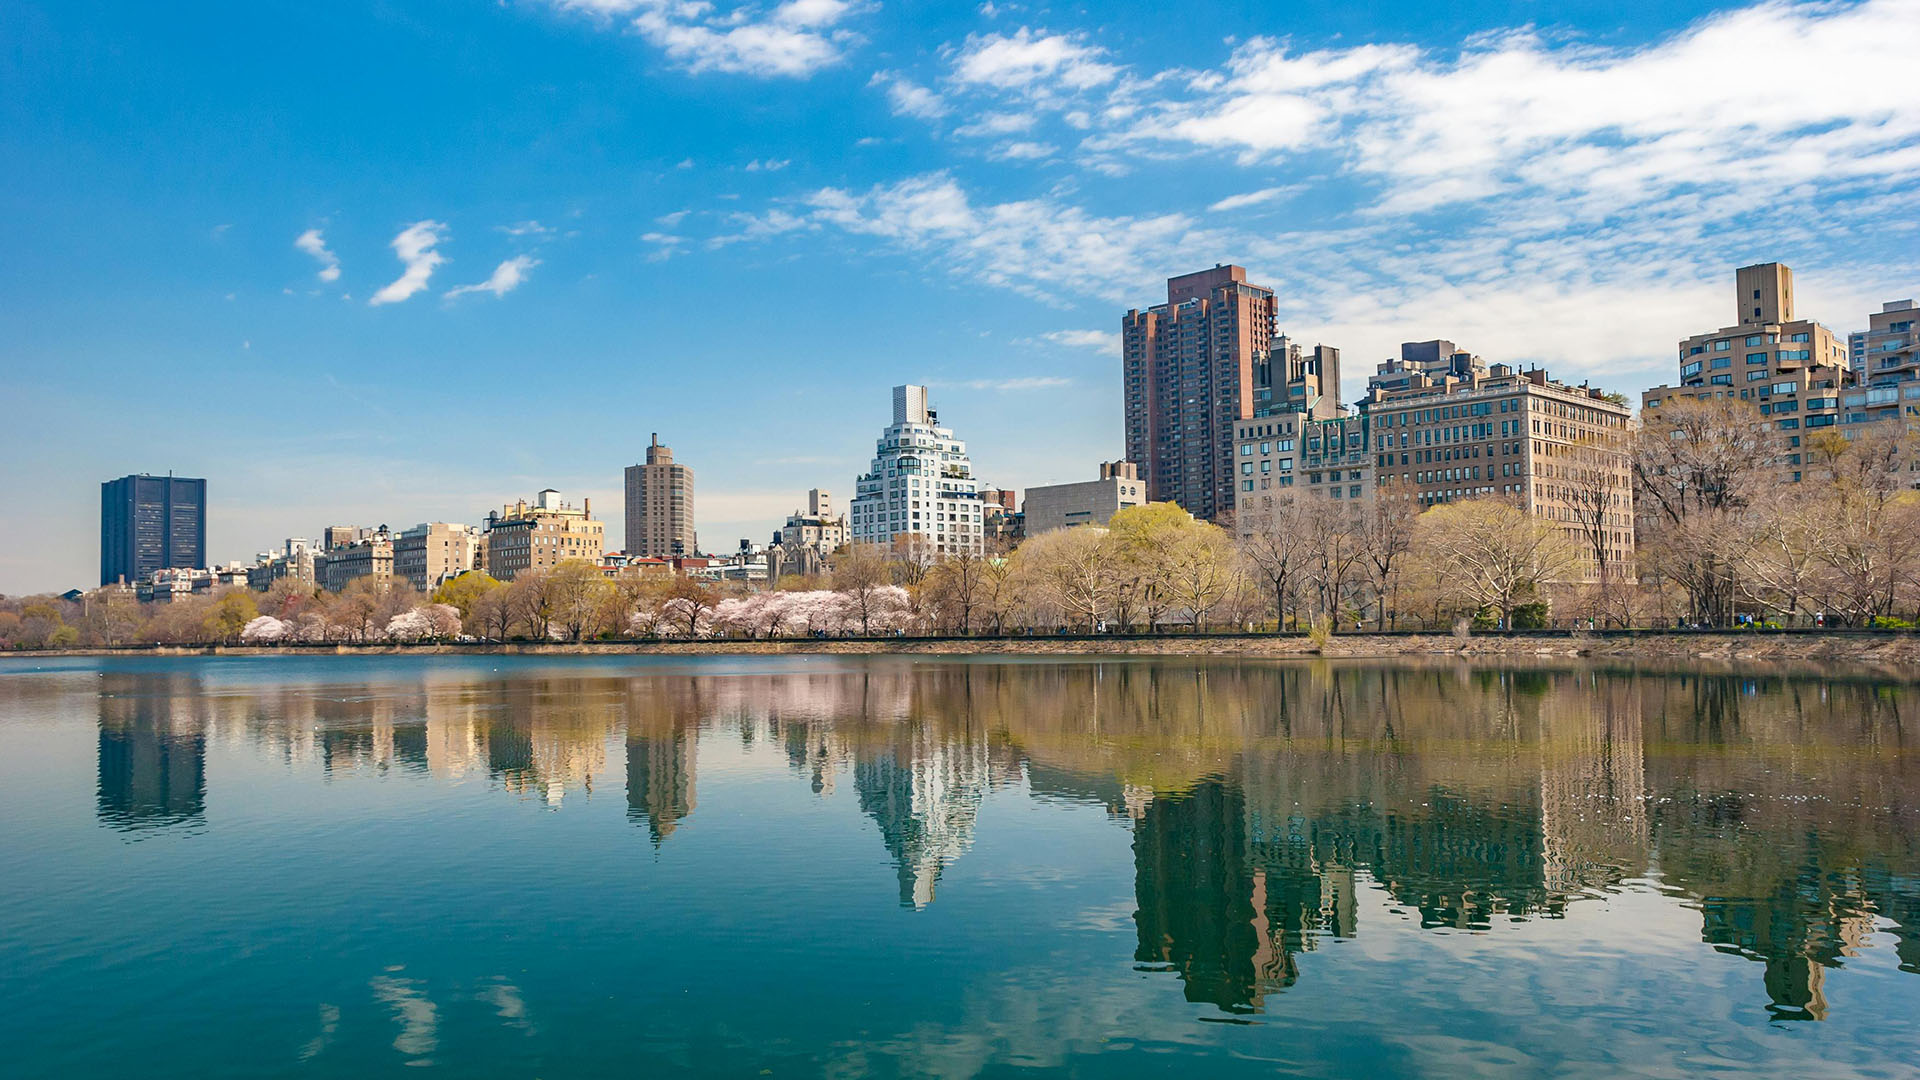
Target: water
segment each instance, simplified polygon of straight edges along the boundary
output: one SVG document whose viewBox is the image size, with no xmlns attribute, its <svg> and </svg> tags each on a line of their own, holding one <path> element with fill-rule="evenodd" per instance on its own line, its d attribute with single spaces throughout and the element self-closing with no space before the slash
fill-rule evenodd
<svg viewBox="0 0 1920 1080">
<path fill-rule="evenodd" d="M 1920 1039 L 1920 763 L 1909 732 L 1920 690 L 1865 681 L 1403 665 L 781 658 L 266 658 L 0 662 L 0 1046 L 8 1077 L 372 1076 L 418 1066 L 457 1076 L 1318 1076 L 1915 1075 Z"/>
</svg>

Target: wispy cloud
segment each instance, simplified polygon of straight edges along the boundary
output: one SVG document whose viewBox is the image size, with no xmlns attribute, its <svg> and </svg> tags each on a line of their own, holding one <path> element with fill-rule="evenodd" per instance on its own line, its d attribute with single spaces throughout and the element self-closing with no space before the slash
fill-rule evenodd
<svg viewBox="0 0 1920 1080">
<path fill-rule="evenodd" d="M 689 73 L 720 72 L 764 77 L 803 77 L 839 61 L 859 37 L 839 25 L 867 6 L 850 0 L 787 0 L 768 10 L 754 3 L 738 3 L 724 8 L 702 0 L 551 0 L 558 7 L 605 17 L 622 16 L 630 27 Z"/>
<path fill-rule="evenodd" d="M 1080 35 L 1047 33 L 1023 27 L 1011 35 L 993 34 L 970 36 L 954 58 L 953 77 L 956 82 L 1005 89 L 1032 90 L 1037 87 L 1054 86 L 1083 90 L 1113 81 L 1122 69 L 1104 61 L 1105 51 L 1087 43 Z"/>
<path fill-rule="evenodd" d="M 321 229 L 311 227 L 296 238 L 294 245 L 297 249 L 311 256 L 321 263 L 321 268 L 317 273 L 318 280 L 324 283 L 330 283 L 337 280 L 341 273 L 339 260 L 335 254 L 326 247 Z"/>
<path fill-rule="evenodd" d="M 892 113 L 924 120 L 936 120 L 946 115 L 950 111 L 942 97 L 932 90 L 895 73 L 877 72 L 870 81 L 870 85 L 885 87 Z"/>
<path fill-rule="evenodd" d="M 1118 356 L 1121 348 L 1121 335 L 1116 331 L 1088 330 L 1060 330 L 1041 334 L 1042 339 L 1055 344 L 1069 347 L 1093 349 Z"/>
<path fill-rule="evenodd" d="M 497 297 L 515 289 L 524 282 L 528 273 L 540 264 L 539 260 L 527 255 L 518 255 L 500 263 L 486 281 L 455 287 L 445 294 L 449 299 L 473 293 L 487 292 Z"/>
<path fill-rule="evenodd" d="M 1208 207 L 1209 211 L 1220 212 L 1235 210 L 1270 202 L 1299 190 L 1300 185 L 1287 185 L 1266 188 L 1220 199 Z"/>
<path fill-rule="evenodd" d="M 775 172 L 785 169 L 791 162 L 787 159 L 775 159 L 770 158 L 762 160 L 758 159 L 750 161 L 743 169 L 747 172 Z"/>
<path fill-rule="evenodd" d="M 518 238 L 526 238 L 543 239 L 552 235 L 554 231 L 552 227 L 543 224 L 536 220 L 529 220 L 507 225 L 496 227 L 502 232 L 511 237 Z"/>
<path fill-rule="evenodd" d="M 982 391 L 1005 392 L 1021 392 L 1059 388 L 1071 385 L 1072 380 L 1062 377 L 1040 377 L 1031 376 L 994 380 L 972 380 L 961 384 L 969 389 Z"/>
<path fill-rule="evenodd" d="M 444 240 L 447 227 L 444 223 L 424 219 L 405 228 L 392 240 L 391 246 L 405 268 L 401 276 L 375 293 L 368 303 L 375 306 L 403 301 L 425 289 L 434 270 L 444 262 L 444 257 L 434 249 Z"/>
</svg>

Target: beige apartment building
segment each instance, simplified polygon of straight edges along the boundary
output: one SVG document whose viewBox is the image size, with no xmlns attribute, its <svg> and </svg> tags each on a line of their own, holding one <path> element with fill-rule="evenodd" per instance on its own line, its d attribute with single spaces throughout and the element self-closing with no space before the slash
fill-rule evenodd
<svg viewBox="0 0 1920 1080">
<path fill-rule="evenodd" d="M 481 539 L 482 568 L 497 580 L 508 581 L 523 571 L 550 569 L 569 559 L 583 559 L 598 564 L 604 552 L 604 523 L 590 516 L 590 498 L 577 507 L 565 504 L 557 490 L 547 489 L 539 493 L 532 505 L 523 500 L 488 515 L 487 527 Z"/>
<path fill-rule="evenodd" d="M 1920 315 L 1911 300 L 1893 301 L 1869 317 L 1870 330 L 1854 335 L 1859 355 L 1850 357 L 1848 346 L 1819 322 L 1795 317 L 1791 269 L 1775 262 L 1736 269 L 1735 296 L 1740 323 L 1678 342 L 1680 384 L 1657 386 L 1642 392 L 1642 421 L 1655 422 L 1659 409 L 1676 400 L 1737 400 L 1749 403 L 1774 427 L 1786 445 L 1781 465 L 1786 479 L 1800 481 L 1803 438 L 1824 429 L 1836 429 L 1850 435 L 1862 425 L 1896 420 L 1911 423 L 1920 412 L 1920 361 L 1914 352 Z"/>
<path fill-rule="evenodd" d="M 654 433 L 643 464 L 630 465 L 625 471 L 625 525 L 626 555 L 661 558 L 696 555 L 698 551 L 694 513 L 694 474 L 690 467 L 674 462 L 671 449 L 661 444 Z"/>
<path fill-rule="evenodd" d="M 444 582 L 476 568 L 479 555 L 480 531 L 470 525 L 434 522 L 420 524 L 404 531 L 395 538 L 393 545 L 395 576 L 420 592 L 430 592 Z"/>
<path fill-rule="evenodd" d="M 1243 536 L 1271 526 L 1271 510 L 1290 494 L 1306 494 L 1363 506 L 1381 499 L 1404 500 L 1419 509 L 1481 495 L 1505 497 L 1563 528 L 1583 554 L 1585 579 L 1595 580 L 1599 572 L 1586 531 L 1589 520 L 1600 525 L 1607 561 L 1625 575 L 1632 562 L 1634 538 L 1628 450 L 1629 408 L 1596 388 L 1558 383 L 1541 370 L 1521 371 L 1499 364 L 1436 376 L 1401 369 L 1384 385 L 1371 386 L 1358 415 L 1319 421 L 1301 414 L 1257 417 L 1237 425 L 1237 460 L 1244 510 L 1235 516 Z"/>
<path fill-rule="evenodd" d="M 338 544 L 315 557 L 315 573 L 320 586 L 328 592 L 337 593 L 358 578 L 371 577 L 383 592 L 393 580 L 394 562 L 393 540 L 385 525 L 371 530 L 353 530 L 357 538 Z M 344 539 L 349 533 L 336 526 L 328 530 L 329 539 Z"/>
<path fill-rule="evenodd" d="M 1134 464 L 1126 461 L 1100 463 L 1098 480 L 1027 488 L 1023 507 L 1024 527 L 1028 536 L 1079 525 L 1103 525 L 1122 509 L 1146 503 L 1145 487 Z"/>
</svg>

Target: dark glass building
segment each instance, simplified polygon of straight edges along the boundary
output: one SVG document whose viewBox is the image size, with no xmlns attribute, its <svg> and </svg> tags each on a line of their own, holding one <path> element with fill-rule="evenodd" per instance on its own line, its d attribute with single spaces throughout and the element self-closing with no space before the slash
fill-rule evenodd
<svg viewBox="0 0 1920 1080">
<path fill-rule="evenodd" d="M 101 584 L 145 581 L 155 570 L 171 568 L 202 568 L 206 566 L 206 481 L 202 479 L 137 474 L 102 483 L 101 543 Z"/>
</svg>

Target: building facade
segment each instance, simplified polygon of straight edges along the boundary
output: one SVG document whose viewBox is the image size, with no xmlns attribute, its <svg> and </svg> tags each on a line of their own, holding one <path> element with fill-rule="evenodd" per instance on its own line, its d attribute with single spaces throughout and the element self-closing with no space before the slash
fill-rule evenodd
<svg viewBox="0 0 1920 1080">
<path fill-rule="evenodd" d="M 824 571 L 829 556 L 850 541 L 851 535 L 845 515 L 834 512 L 832 495 L 828 490 L 815 488 L 809 490 L 806 510 L 795 510 L 773 535 L 773 542 L 767 554 L 769 574 L 776 578 L 784 574 L 810 575 Z"/>
<path fill-rule="evenodd" d="M 570 559 L 584 559 L 598 565 L 604 553 L 604 523 L 591 517 L 589 498 L 578 507 L 566 504 L 556 489 L 540 491 L 531 505 L 523 499 L 490 514 L 481 541 L 481 568 L 498 580 L 509 581 L 521 573 L 534 570 L 549 570 Z"/>
<path fill-rule="evenodd" d="M 1119 461 L 1099 464 L 1099 479 L 1083 482 L 1032 487 L 1027 489 L 1023 510 L 1025 527 L 1029 535 L 1085 524 L 1105 525 L 1118 510 L 1145 504 L 1145 486 L 1132 462 Z"/>
<path fill-rule="evenodd" d="M 394 543 L 387 527 L 383 525 L 350 542 L 329 549 L 315 558 L 315 574 L 322 588 L 336 594 L 357 578 L 371 577 L 378 588 L 384 590 L 391 584 L 394 574 Z"/>
<path fill-rule="evenodd" d="M 393 541 L 394 575 L 417 591 L 430 592 L 444 582 L 476 568 L 479 555 L 479 529 L 469 525 L 435 522 L 419 524 L 402 532 Z"/>
<path fill-rule="evenodd" d="M 1417 511 L 1448 502 L 1484 496 L 1505 497 L 1567 532 L 1585 561 L 1580 577 L 1593 581 L 1600 573 L 1588 529 L 1601 532 L 1607 563 L 1624 574 L 1633 557 L 1634 529 L 1628 450 L 1630 408 L 1597 388 L 1562 384 L 1540 370 L 1522 371 L 1494 364 L 1482 373 L 1428 375 L 1416 369 L 1370 388 L 1356 415 L 1324 420 L 1297 413 L 1254 418 L 1237 424 L 1237 461 L 1243 506 L 1235 515 L 1237 530 L 1244 536 L 1272 526 L 1274 509 L 1310 495 L 1362 508 L 1380 500 L 1401 500 Z"/>
<path fill-rule="evenodd" d="M 102 483 L 100 547 L 101 584 L 136 583 L 149 580 L 156 570 L 205 568 L 206 564 L 206 480 L 198 478 L 136 474 Z"/>
<path fill-rule="evenodd" d="M 1018 544 L 1026 536 L 1024 514 L 1018 510 L 1018 493 L 1010 489 L 984 489 L 981 494 L 983 538 L 991 551 L 1004 551 Z"/>
<path fill-rule="evenodd" d="M 1920 358 L 1916 358 L 1920 313 L 1912 300 L 1891 301 L 1869 316 L 1869 329 L 1849 335 L 1845 344 L 1819 322 L 1794 317 L 1791 270 L 1780 263 L 1766 263 L 1736 269 L 1736 304 L 1743 323 L 1679 342 L 1679 384 L 1655 386 L 1642 393 L 1642 421 L 1652 423 L 1659 409 L 1675 401 L 1727 399 L 1748 402 L 1773 426 L 1784 444 L 1781 471 L 1785 480 L 1801 481 L 1804 438 L 1829 428 L 1850 436 L 1864 425 L 1893 421 L 1913 424 L 1920 415 Z"/>
<path fill-rule="evenodd" d="M 1166 303 L 1128 311 L 1122 318 L 1123 415 L 1126 458 L 1138 465 L 1149 501 L 1173 501 L 1197 517 L 1210 519 L 1232 509 L 1236 492 L 1232 474 L 1234 422 L 1254 415 L 1257 362 L 1267 357 L 1275 339 L 1277 303 L 1273 291 L 1248 282 L 1243 267 L 1218 265 L 1212 269 L 1168 279 Z"/>
<path fill-rule="evenodd" d="M 247 569 L 248 586 L 257 591 L 266 591 L 277 581 L 290 580 L 312 587 L 317 587 L 316 562 L 319 554 L 318 545 L 314 540 L 303 538 L 289 538 L 284 541 L 282 552 L 262 552 L 257 556 L 255 565 Z"/>
<path fill-rule="evenodd" d="M 691 467 L 674 462 L 671 449 L 661 444 L 654 433 L 644 463 L 630 466 L 625 471 L 626 555 L 664 558 L 698 554 L 694 512 L 694 475 Z"/>
<path fill-rule="evenodd" d="M 925 386 L 907 385 L 893 387 L 893 420 L 878 440 L 869 471 L 858 478 L 849 520 L 852 542 L 888 546 L 904 540 L 935 554 L 981 553 L 983 549 L 982 508 L 965 442 L 956 438 L 951 429 L 939 426 L 937 412 L 929 407 Z"/>
</svg>

